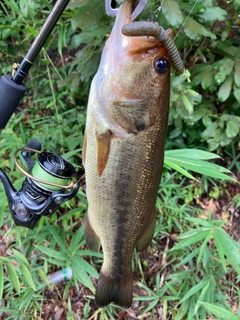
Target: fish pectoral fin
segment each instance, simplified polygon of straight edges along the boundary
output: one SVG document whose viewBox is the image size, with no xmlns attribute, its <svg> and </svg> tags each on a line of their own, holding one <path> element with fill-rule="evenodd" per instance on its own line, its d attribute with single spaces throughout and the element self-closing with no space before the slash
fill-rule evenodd
<svg viewBox="0 0 240 320">
<path fill-rule="evenodd" d="M 97 139 L 98 156 L 97 163 L 97 171 L 99 176 L 101 176 L 106 166 L 110 149 L 110 141 L 112 137 L 113 134 L 112 134 L 111 130 L 108 130 L 104 133 L 100 134 L 96 133 Z"/>
<path fill-rule="evenodd" d="M 122 307 L 128 308 L 132 305 L 133 288 L 133 277 L 132 273 L 126 276 L 123 276 L 119 279 L 116 274 L 116 278 L 108 276 L 101 272 L 100 275 L 97 287 L 95 296 L 95 300 L 98 306 L 102 307 L 106 306 L 112 302 L 113 302 Z"/>
<path fill-rule="evenodd" d="M 86 243 L 89 249 L 90 250 L 94 252 L 99 252 L 100 250 L 100 239 L 95 232 L 91 225 L 89 221 L 89 218 L 87 217 L 84 233 L 86 241 Z"/>
<path fill-rule="evenodd" d="M 156 209 L 155 207 L 153 211 L 151 214 L 147 224 L 143 232 L 137 240 L 136 243 L 136 250 L 142 252 L 140 251 L 144 251 L 151 243 L 153 237 L 156 224 Z"/>
</svg>

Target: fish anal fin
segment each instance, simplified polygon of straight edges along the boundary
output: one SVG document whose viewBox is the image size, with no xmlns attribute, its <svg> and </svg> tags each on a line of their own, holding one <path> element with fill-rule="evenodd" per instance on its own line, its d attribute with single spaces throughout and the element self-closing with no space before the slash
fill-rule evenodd
<svg viewBox="0 0 240 320">
<path fill-rule="evenodd" d="M 89 218 L 87 217 L 84 233 L 86 241 L 86 243 L 89 249 L 90 250 L 94 252 L 99 252 L 100 248 L 100 240 L 99 238 L 92 227 L 89 221 Z"/>
<path fill-rule="evenodd" d="M 85 130 L 83 143 L 82 150 L 82 163 L 85 168 L 86 159 L 86 155 L 87 141 L 87 130 Z"/>
<path fill-rule="evenodd" d="M 142 252 L 140 251 L 144 251 L 151 243 L 153 237 L 156 224 L 156 210 L 154 207 L 154 209 L 150 216 L 147 224 L 142 234 L 138 239 L 136 243 L 136 250 Z"/>
<path fill-rule="evenodd" d="M 99 134 L 98 133 L 96 134 L 97 138 L 98 158 L 97 163 L 97 171 L 99 176 L 101 176 L 106 166 L 110 149 L 110 141 L 112 136 L 112 132 L 109 130 L 108 129 L 105 133 Z"/>
<path fill-rule="evenodd" d="M 130 307 L 132 303 L 133 291 L 133 277 L 131 273 L 127 276 L 121 278 L 121 279 L 108 276 L 101 272 L 97 287 L 95 296 L 95 300 L 98 306 L 102 307 L 106 306 L 112 302 L 122 307 L 126 307 L 126 308 Z"/>
</svg>

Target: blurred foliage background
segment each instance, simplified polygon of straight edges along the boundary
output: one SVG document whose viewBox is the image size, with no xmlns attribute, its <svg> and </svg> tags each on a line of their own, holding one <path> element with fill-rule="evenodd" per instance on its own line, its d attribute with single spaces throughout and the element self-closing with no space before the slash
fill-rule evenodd
<svg viewBox="0 0 240 320">
<path fill-rule="evenodd" d="M 142 278 L 132 312 L 143 319 L 203 319 L 211 313 L 218 319 L 239 319 L 239 242 L 239 233 L 235 236 L 224 227 L 227 220 L 218 215 L 219 221 L 210 213 L 206 221 L 196 218 L 203 214 L 197 206 L 203 197 L 209 196 L 217 201 L 222 194 L 228 194 L 226 208 L 239 208 L 240 198 L 235 183 L 218 183 L 213 179 L 195 175 L 202 183 L 187 179 L 165 166 L 157 204 L 160 213 L 152 248 L 145 257 L 136 254 L 134 262 L 136 278 Z M 187 71 L 182 77 L 172 74 L 171 103 L 166 150 L 195 148 L 213 152 L 222 157 L 217 163 L 232 171 L 239 180 L 240 116 L 240 0 L 206 0 L 167 0 L 161 1 L 149 0 L 147 6 L 138 19 L 148 19 L 156 21 L 165 28 L 172 28 L 175 35 L 174 41 L 181 54 Z M 63 14 L 41 53 L 30 70 L 26 83 L 29 90 L 5 129 L 1 132 L 0 143 L 1 166 L 19 188 L 23 180 L 21 174 L 16 170 L 13 159 L 14 150 L 25 145 L 30 139 L 38 139 L 46 150 L 62 154 L 74 164 L 80 177 L 84 174 L 81 164 L 81 155 L 88 97 L 91 81 L 98 67 L 103 47 L 115 20 L 105 15 L 104 0 L 72 0 Z M 0 258 L 0 294 L 3 298 L 5 309 L 0 309 L 6 319 L 48 319 L 48 301 L 48 292 L 46 274 L 66 265 L 74 270 L 73 280 L 61 290 L 61 297 L 55 304 L 63 307 L 63 319 L 90 319 L 94 316 L 104 319 L 117 319 L 120 311 L 112 307 L 98 311 L 92 302 L 94 287 L 102 259 L 101 254 L 92 261 L 91 253 L 86 250 L 83 235 L 84 214 L 87 208 L 83 185 L 76 198 L 61 208 L 57 215 L 42 219 L 36 231 L 14 228 L 1 184 L 0 206 L 1 244 L 5 243 L 6 249 Z M 12 64 L 21 62 L 55 3 L 45 0 L 5 0 L 0 2 L 0 74 L 11 74 Z M 167 253 L 168 262 L 159 265 L 154 256 L 159 255 L 165 262 Z M 78 293 L 82 305 L 78 310 L 74 299 Z M 158 271 L 148 273 L 154 263 L 158 265 Z M 73 284 L 75 289 L 69 294 Z M 85 260 L 78 258 L 85 255 Z"/>
</svg>

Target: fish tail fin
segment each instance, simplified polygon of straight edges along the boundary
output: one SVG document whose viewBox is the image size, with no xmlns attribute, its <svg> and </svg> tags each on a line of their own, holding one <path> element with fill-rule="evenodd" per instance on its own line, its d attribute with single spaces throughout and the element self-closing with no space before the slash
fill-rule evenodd
<svg viewBox="0 0 240 320">
<path fill-rule="evenodd" d="M 119 278 L 115 278 L 108 276 L 101 272 L 97 287 L 95 296 L 95 300 L 98 306 L 102 307 L 106 306 L 112 302 L 113 302 L 122 307 L 130 307 L 132 303 L 133 289 L 133 277 L 131 272 L 130 275 Z"/>
</svg>

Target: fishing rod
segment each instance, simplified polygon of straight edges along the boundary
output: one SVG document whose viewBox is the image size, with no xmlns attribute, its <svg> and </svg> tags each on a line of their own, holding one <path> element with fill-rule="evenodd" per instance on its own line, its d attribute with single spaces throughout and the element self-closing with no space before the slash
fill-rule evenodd
<svg viewBox="0 0 240 320">
<path fill-rule="evenodd" d="M 53 8 L 42 27 L 40 31 L 35 39 L 26 55 L 22 61 L 19 65 L 15 64 L 13 66 L 13 75 L 3 75 L 0 80 L 0 129 L 4 128 L 14 112 L 21 100 L 24 96 L 27 90 L 27 88 L 23 81 L 26 77 L 35 60 L 46 41 L 66 7 L 70 0 L 57 0 Z"/>
</svg>

